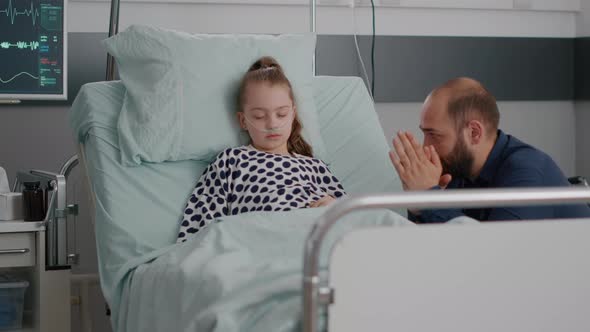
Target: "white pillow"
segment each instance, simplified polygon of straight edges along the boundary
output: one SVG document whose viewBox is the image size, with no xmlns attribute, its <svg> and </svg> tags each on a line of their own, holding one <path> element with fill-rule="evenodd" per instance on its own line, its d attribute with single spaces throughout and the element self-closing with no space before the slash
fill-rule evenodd
<svg viewBox="0 0 590 332">
<path fill-rule="evenodd" d="M 226 35 L 192 34 L 146 26 L 134 25 L 121 33 L 103 41 L 109 53 L 115 57 L 121 79 L 127 90 L 118 123 L 119 140 L 122 162 L 126 165 L 138 165 L 142 161 L 157 162 L 190 159 L 210 161 L 224 148 L 246 143 L 236 119 L 238 87 L 241 79 L 251 65 L 262 56 L 273 56 L 283 68 L 293 87 L 304 138 L 312 145 L 316 158 L 328 159 L 320 133 L 318 120 L 312 92 L 312 61 L 315 50 L 316 35 Z"/>
</svg>

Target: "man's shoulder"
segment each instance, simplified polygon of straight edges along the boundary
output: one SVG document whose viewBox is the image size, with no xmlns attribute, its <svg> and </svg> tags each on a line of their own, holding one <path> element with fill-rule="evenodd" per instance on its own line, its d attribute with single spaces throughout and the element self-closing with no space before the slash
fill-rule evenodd
<svg viewBox="0 0 590 332">
<path fill-rule="evenodd" d="M 513 136 L 508 136 L 509 142 L 503 154 L 504 156 L 502 164 L 517 167 L 525 167 L 527 166 L 535 168 L 540 168 L 549 164 L 555 164 L 551 157 L 546 153 L 535 147 L 520 140 Z"/>
<path fill-rule="evenodd" d="M 510 141 L 503 154 L 504 156 L 499 165 L 498 164 L 500 172 L 505 173 L 509 173 L 517 171 L 523 171 L 530 172 L 530 175 L 536 174 L 537 176 L 544 177 L 548 176 L 551 177 L 561 177 L 562 173 L 559 167 L 553 159 L 545 152 L 512 136 L 508 136 Z"/>
</svg>

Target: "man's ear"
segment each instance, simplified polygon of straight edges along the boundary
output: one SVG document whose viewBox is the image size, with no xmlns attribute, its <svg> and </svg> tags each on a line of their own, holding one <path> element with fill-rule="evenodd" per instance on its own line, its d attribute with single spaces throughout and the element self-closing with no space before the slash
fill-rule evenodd
<svg viewBox="0 0 590 332">
<path fill-rule="evenodd" d="M 485 133 L 485 129 L 483 124 L 481 121 L 477 120 L 470 120 L 467 124 L 467 139 L 472 145 L 476 145 L 481 143 L 483 141 Z"/>
<path fill-rule="evenodd" d="M 237 115 L 240 126 L 243 130 L 247 130 L 247 128 L 244 113 L 242 112 L 237 112 Z"/>
</svg>

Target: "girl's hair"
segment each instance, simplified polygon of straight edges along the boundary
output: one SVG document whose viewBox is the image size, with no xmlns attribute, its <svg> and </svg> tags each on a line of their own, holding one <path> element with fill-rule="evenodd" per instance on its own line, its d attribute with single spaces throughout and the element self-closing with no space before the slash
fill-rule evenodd
<svg viewBox="0 0 590 332">
<path fill-rule="evenodd" d="M 239 90 L 238 102 L 240 111 L 243 111 L 243 106 L 245 102 L 245 91 L 248 84 L 253 82 L 258 83 L 263 82 L 267 82 L 272 85 L 283 85 L 287 87 L 289 91 L 289 96 L 295 105 L 295 100 L 292 87 L 282 68 L 275 59 L 269 56 L 264 56 L 253 64 L 243 78 Z M 293 121 L 290 136 L 287 143 L 287 148 L 289 153 L 295 153 L 311 157 L 313 157 L 313 152 L 312 148 L 304 139 L 301 135 L 302 126 L 296 114 Z"/>
</svg>

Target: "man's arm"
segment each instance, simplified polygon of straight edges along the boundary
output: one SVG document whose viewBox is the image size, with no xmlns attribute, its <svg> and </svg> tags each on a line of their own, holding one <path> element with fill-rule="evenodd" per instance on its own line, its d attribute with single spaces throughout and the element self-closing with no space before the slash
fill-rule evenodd
<svg viewBox="0 0 590 332">
<path fill-rule="evenodd" d="M 459 209 L 438 209 L 436 210 L 421 210 L 419 216 L 408 211 L 408 219 L 416 223 L 442 223 L 450 220 L 457 217 L 464 216 L 466 215 Z"/>
<path fill-rule="evenodd" d="M 543 178 L 544 176 L 538 166 L 542 161 L 535 162 L 534 157 L 527 161 L 520 160 L 519 165 L 514 165 L 515 163 L 509 163 L 497 171 L 496 179 L 492 185 L 499 188 L 518 188 L 543 187 L 545 182 Z M 554 207 L 550 206 L 512 206 L 510 207 L 498 207 L 491 210 L 487 219 L 489 221 L 512 220 L 541 219 L 546 218 L 553 218 Z"/>
<path fill-rule="evenodd" d="M 539 187 L 543 186 L 543 176 L 538 168 L 526 162 L 516 167 L 504 167 L 498 171 L 496 180 L 490 185 L 494 188 L 512 188 Z M 499 207 L 491 208 L 487 216 L 482 216 L 481 221 L 522 220 L 531 219 L 553 218 L 553 207 L 549 206 L 514 206 L 512 207 Z M 466 215 L 460 209 L 434 209 L 432 210 L 422 210 L 417 222 L 428 223 L 445 222 L 454 218 Z"/>
<path fill-rule="evenodd" d="M 445 222 L 456 217 L 465 216 L 461 209 L 432 209 L 430 210 L 408 211 L 408 219 L 416 223 L 440 223 Z M 445 190 L 439 186 L 431 187 L 430 190 Z M 450 189 L 454 187 L 454 184 L 452 181 L 449 185 Z"/>
</svg>

